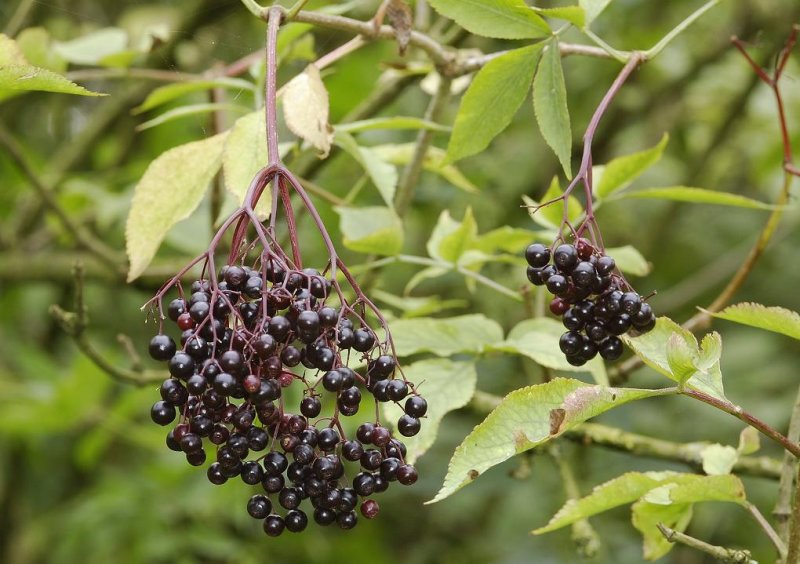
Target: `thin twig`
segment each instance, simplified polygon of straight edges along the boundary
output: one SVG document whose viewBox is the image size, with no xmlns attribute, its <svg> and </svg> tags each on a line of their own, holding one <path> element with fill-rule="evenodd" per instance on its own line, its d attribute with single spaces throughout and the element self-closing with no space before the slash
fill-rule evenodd
<svg viewBox="0 0 800 564">
<path fill-rule="evenodd" d="M 798 467 L 797 460 L 788 453 L 784 453 L 777 498 L 775 506 L 772 512 L 780 538 L 786 542 L 789 538 L 789 528 L 792 511 L 793 486 Z M 794 442 L 800 442 L 800 388 L 798 390 L 791 416 L 787 437 Z"/>
<path fill-rule="evenodd" d="M 795 491 L 792 509 L 788 549 L 786 559 L 786 564 L 792 564 L 800 562 L 800 487 L 796 487 Z M 800 483 L 800 478 L 796 478 L 797 483 Z"/>
<path fill-rule="evenodd" d="M 720 546 L 710 544 L 670 528 L 661 523 L 657 523 L 657 527 L 667 541 L 671 543 L 680 543 L 708 554 L 722 562 L 734 564 L 758 564 L 752 559 L 749 550 L 740 549 L 732 549 Z"/>
<path fill-rule="evenodd" d="M 746 502 L 745 507 L 756 522 L 768 537 L 777 551 L 782 560 L 786 557 L 787 550 L 785 545 L 774 528 L 769 523 L 757 507 L 752 502 Z"/>
</svg>

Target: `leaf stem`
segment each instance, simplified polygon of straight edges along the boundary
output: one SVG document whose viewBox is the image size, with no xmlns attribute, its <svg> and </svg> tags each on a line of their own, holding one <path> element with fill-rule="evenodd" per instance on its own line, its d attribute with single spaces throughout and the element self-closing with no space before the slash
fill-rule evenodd
<svg viewBox="0 0 800 564">
<path fill-rule="evenodd" d="M 791 440 L 763 421 L 751 414 L 745 411 L 739 406 L 725 400 L 720 399 L 700 391 L 687 388 L 681 388 L 679 393 L 700 401 L 736 417 L 748 425 L 754 428 L 767 437 L 779 444 L 796 458 L 800 457 L 800 444 Z"/>
<path fill-rule="evenodd" d="M 280 156 L 278 148 L 277 121 L 277 97 L 276 93 L 277 69 L 277 36 L 282 17 L 282 8 L 274 7 L 267 10 L 267 19 L 268 23 L 266 47 L 266 69 L 265 94 L 266 131 L 269 165 L 276 165 L 280 163 Z M 256 205 L 253 201 L 249 205 Z"/>
<path fill-rule="evenodd" d="M 655 57 L 673 40 L 690 26 L 705 13 L 719 3 L 720 0 L 710 0 L 699 8 L 680 23 L 668 33 L 650 49 L 645 51 L 645 55 L 648 60 Z"/>
<path fill-rule="evenodd" d="M 722 562 L 733 564 L 757 564 L 757 562 L 751 558 L 750 552 L 746 550 L 732 549 L 707 543 L 691 536 L 672 529 L 659 522 L 657 527 L 667 541 L 671 543 L 680 543 L 708 554 Z"/>
</svg>

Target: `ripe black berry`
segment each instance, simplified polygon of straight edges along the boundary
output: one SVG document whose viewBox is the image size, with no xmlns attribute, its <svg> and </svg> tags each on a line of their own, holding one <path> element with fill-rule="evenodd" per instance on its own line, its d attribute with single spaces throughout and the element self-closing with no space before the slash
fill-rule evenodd
<svg viewBox="0 0 800 564">
<path fill-rule="evenodd" d="M 410 437 L 416 435 L 420 431 L 421 425 L 420 420 L 409 415 L 405 414 L 398 419 L 398 430 L 403 436 Z"/>
<path fill-rule="evenodd" d="M 307 527 L 308 521 L 307 515 L 302 511 L 294 509 L 288 512 L 284 518 L 286 529 L 292 532 L 297 533 L 302 531 Z"/>
<path fill-rule="evenodd" d="M 546 246 L 539 243 L 535 243 L 528 246 L 525 251 L 525 257 L 528 263 L 532 267 L 542 267 L 548 264 L 550 257 L 550 250 Z"/>
<path fill-rule="evenodd" d="M 166 335 L 161 334 L 153 337 L 149 344 L 149 354 L 154 360 L 163 361 L 169 360 L 176 353 L 176 345 L 172 338 Z"/>
<path fill-rule="evenodd" d="M 258 494 L 251 497 L 247 505 L 247 511 L 250 516 L 257 519 L 264 519 L 272 512 L 272 502 L 264 495 Z"/>
<path fill-rule="evenodd" d="M 285 527 L 285 523 L 283 519 L 278 515 L 270 515 L 265 518 L 263 525 L 264 531 L 267 535 L 272 537 L 276 537 L 281 535 Z"/>
<path fill-rule="evenodd" d="M 427 403 L 425 399 L 419 396 L 411 396 L 406 400 L 405 407 L 405 413 L 413 417 L 423 417 L 427 411 Z"/>
<path fill-rule="evenodd" d="M 578 254 L 574 246 L 567 244 L 562 244 L 556 248 L 553 254 L 553 262 L 560 272 L 569 272 L 574 268 L 578 261 Z"/>
<path fill-rule="evenodd" d="M 151 417 L 154 422 L 162 426 L 170 424 L 175 419 L 176 413 L 175 406 L 165 401 L 159 401 L 154 404 L 151 409 Z"/>
</svg>

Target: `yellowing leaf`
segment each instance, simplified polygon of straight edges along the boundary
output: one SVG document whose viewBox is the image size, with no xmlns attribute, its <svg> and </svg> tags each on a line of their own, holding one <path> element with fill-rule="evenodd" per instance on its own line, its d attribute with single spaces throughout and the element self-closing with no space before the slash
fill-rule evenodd
<svg viewBox="0 0 800 564">
<path fill-rule="evenodd" d="M 255 176 L 268 162 L 268 156 L 264 112 L 258 111 L 239 118 L 233 125 L 225 142 L 222 160 L 223 173 L 226 190 L 235 196 L 238 203 L 242 203 L 252 180 Z M 262 219 L 269 215 L 271 208 L 270 188 L 266 188 L 256 207 L 256 211 Z"/>
<path fill-rule="evenodd" d="M 301 73 L 293 78 L 284 88 L 283 99 L 284 116 L 288 128 L 296 135 L 304 139 L 320 151 L 321 159 L 328 155 L 333 139 L 333 130 L 329 123 L 329 101 L 327 91 L 321 79 L 319 70 L 315 65 L 311 64 Z"/>
<path fill-rule="evenodd" d="M 210 138 L 178 146 L 165 152 L 151 163 L 136 187 L 126 225 L 126 245 L 129 262 L 128 282 L 136 279 L 148 266 L 168 231 L 178 222 L 188 217 L 199 205 L 209 184 L 220 167 L 227 132 Z"/>
<path fill-rule="evenodd" d="M 501 402 L 464 440 L 453 453 L 443 485 L 431 503 L 437 502 L 448 497 L 480 476 L 483 472 L 517 454 L 528 450 L 553 439 L 582 422 L 613 408 L 638 399 L 674 393 L 674 390 L 646 390 L 630 388 L 612 388 L 604 386 L 594 386 L 572 379 L 557 378 L 546 383 L 522 388 L 510 393 Z"/>
</svg>

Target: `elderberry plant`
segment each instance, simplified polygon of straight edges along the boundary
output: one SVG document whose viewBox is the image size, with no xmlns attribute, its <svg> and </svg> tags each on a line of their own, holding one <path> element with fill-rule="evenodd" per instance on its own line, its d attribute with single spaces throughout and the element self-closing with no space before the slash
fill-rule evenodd
<svg viewBox="0 0 800 564">
<path fill-rule="evenodd" d="M 308 500 L 316 523 L 351 529 L 358 523 L 357 509 L 367 520 L 377 516 L 381 508 L 373 496 L 386 491 L 392 482 L 412 486 L 419 476 L 415 467 L 405 462 L 406 446 L 380 419 L 379 403 L 394 402 L 403 408 L 395 428 L 403 438 L 417 435 L 428 405 L 399 367 L 392 337 L 382 313 L 363 292 L 337 253 L 316 209 L 297 179 L 279 162 L 276 124 L 276 41 L 282 13 L 276 9 L 269 18 L 267 48 L 266 114 L 269 163 L 251 182 L 243 205 L 225 220 L 206 251 L 166 282 L 147 305 L 160 327 L 148 346 L 152 359 L 166 362 L 171 377 L 160 384 L 161 399 L 151 407 L 151 418 L 157 424 L 171 427 L 166 437 L 167 448 L 184 453 L 188 463 L 199 467 L 211 459 L 207 472 L 208 480 L 218 486 L 235 477 L 263 491 L 252 496 L 245 507 L 251 516 L 262 521 L 266 535 L 304 531 L 309 520 L 303 501 Z M 304 267 L 290 192 L 295 192 L 319 229 L 329 258 L 319 269 Z M 271 184 L 272 206 L 268 225 L 262 224 L 254 209 Z M 348 436 L 342 419 L 356 416 L 363 406 L 370 419 L 358 425 L 355 436 Z M 291 248 L 286 251 L 277 239 L 280 202 Z M 216 268 L 219 246 L 230 235 L 230 251 L 223 266 Z M 291 406 L 285 399 L 292 387 L 302 389 L 302 400 Z M 164 321 L 169 318 L 181 335 L 177 342 L 170 336 Z M 200 267 L 200 278 L 185 282 L 194 267 Z M 248 242 L 248 231 L 256 235 Z"/>
</svg>

